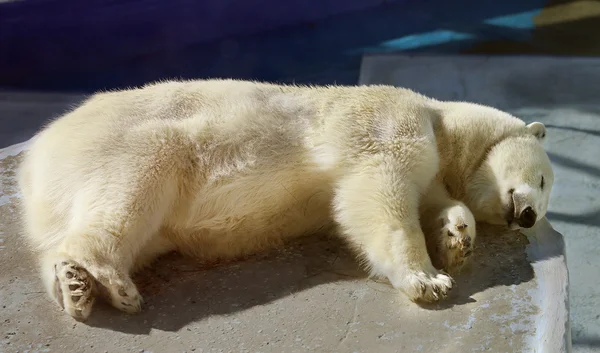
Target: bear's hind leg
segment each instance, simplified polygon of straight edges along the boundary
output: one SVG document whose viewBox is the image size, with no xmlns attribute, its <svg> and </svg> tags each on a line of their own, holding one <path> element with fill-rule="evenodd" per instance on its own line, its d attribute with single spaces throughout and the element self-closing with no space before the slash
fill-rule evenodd
<svg viewBox="0 0 600 353">
<path fill-rule="evenodd" d="M 96 284 L 92 275 L 80 265 L 66 257 L 62 257 L 53 252 L 45 254 L 42 260 L 42 279 L 48 291 L 62 308 L 70 315 L 76 319 L 81 320 L 85 320 L 90 314 L 96 298 Z"/>
<path fill-rule="evenodd" d="M 143 300 L 131 278 L 126 272 L 118 270 L 117 266 L 109 263 L 97 263 L 84 256 L 71 256 L 63 252 L 53 252 L 47 254 L 43 261 L 43 279 L 49 292 L 53 295 L 58 304 L 70 315 L 78 320 L 86 320 L 90 315 L 97 296 L 101 295 L 110 302 L 113 307 L 128 313 L 135 313 L 140 311 Z"/>
<path fill-rule="evenodd" d="M 101 295 L 110 302 L 113 307 L 128 313 L 134 313 L 141 310 L 142 298 L 131 278 L 129 273 L 136 256 L 137 246 L 129 246 L 131 242 L 143 243 L 147 240 L 127 233 L 116 236 L 109 232 L 98 230 L 69 234 L 58 248 L 46 253 L 42 263 L 44 280 L 49 291 L 68 314 L 79 320 L 84 320 L 90 315 L 96 296 Z"/>
<path fill-rule="evenodd" d="M 125 174 L 129 179 L 114 183 L 111 188 L 99 195 L 90 193 L 93 200 L 93 208 L 84 207 L 87 203 L 83 201 L 73 206 L 75 213 L 72 218 L 78 220 L 78 224 L 71 224 L 67 234 L 60 245 L 47 254 L 44 268 L 47 285 L 51 278 L 55 278 L 57 283 L 53 288 L 60 289 L 60 293 L 53 293 L 71 315 L 79 319 L 85 319 L 90 314 L 93 297 L 80 309 L 81 298 L 75 305 L 67 300 L 75 295 L 72 291 L 78 283 L 72 283 L 76 277 L 83 284 L 94 289 L 90 295 L 100 294 L 116 308 L 127 313 L 135 313 L 140 311 L 143 300 L 130 276 L 135 268 L 150 262 L 155 257 L 174 248 L 169 242 L 160 241 L 158 233 L 166 214 L 171 211 L 180 191 L 180 177 L 178 165 L 173 163 L 177 158 L 162 151 L 163 155 L 153 154 L 146 154 L 147 161 L 141 160 L 136 164 L 142 167 Z M 94 278 L 95 284 L 82 279 L 88 274 Z"/>
</svg>

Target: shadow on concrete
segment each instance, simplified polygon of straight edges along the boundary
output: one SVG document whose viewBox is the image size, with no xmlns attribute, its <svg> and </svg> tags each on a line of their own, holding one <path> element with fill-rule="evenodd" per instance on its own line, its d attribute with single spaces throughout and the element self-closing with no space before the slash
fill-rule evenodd
<svg viewBox="0 0 600 353">
<path fill-rule="evenodd" d="M 551 211 L 547 212 L 547 217 L 552 221 L 558 221 L 575 224 L 580 224 L 592 226 L 600 228 L 600 209 L 596 210 L 577 214 L 568 214 L 556 212 Z"/>
<path fill-rule="evenodd" d="M 600 62 L 595 62 L 587 65 L 578 67 L 567 75 L 562 72 L 557 72 L 558 67 L 554 67 L 550 65 L 542 65 L 538 68 L 530 68 L 530 70 L 524 71 L 517 76 L 508 76 L 507 81 L 502 83 L 506 93 L 511 104 L 520 104 L 526 106 L 548 106 L 559 105 L 567 107 L 570 106 L 584 107 L 588 105 L 597 107 L 598 92 L 594 90 L 582 90 L 580 86 L 581 82 L 590 82 L 590 78 L 598 77 Z M 559 68 L 564 70 L 564 64 Z M 599 113 L 596 110 L 592 113 Z M 563 63 L 557 63 L 558 66 Z"/>
<path fill-rule="evenodd" d="M 419 304 L 424 308 L 432 310 L 442 310 L 451 308 L 455 306 L 475 302 L 472 296 L 489 288 L 500 286 L 511 286 L 532 280 L 534 276 L 534 271 L 527 257 L 526 250 L 528 243 L 527 237 L 517 232 L 509 231 L 504 228 L 481 224 L 477 224 L 478 235 L 473 257 L 470 264 L 458 274 L 453 274 L 457 287 L 450 295 L 449 300 L 434 304 Z"/>
<path fill-rule="evenodd" d="M 549 63 L 538 67 L 529 66 L 527 70 L 520 71 L 518 75 L 510 75 L 502 82 L 496 83 L 504 88 L 504 93 L 512 107 L 543 107 L 547 109 L 555 108 L 571 108 L 600 118 L 600 110 L 598 106 L 598 92 L 594 89 L 581 89 L 582 82 L 592 82 L 594 78 L 599 79 L 600 61 L 593 61 L 582 65 L 578 65 L 576 69 L 571 69 L 567 76 L 564 72 L 565 68 L 564 63 L 556 62 L 554 66 Z M 597 136 L 599 132 L 595 131 L 591 133 Z M 596 19 L 600 24 L 600 16 Z"/>
<path fill-rule="evenodd" d="M 572 343 L 573 346 L 578 347 L 600 348 L 600 336 L 584 336 L 577 338 L 573 338 Z"/>
<path fill-rule="evenodd" d="M 556 163 L 568 168 L 576 170 L 587 174 L 595 178 L 600 178 L 600 168 L 580 162 L 561 156 L 551 152 L 547 152 L 548 155 L 552 163 Z"/>
<path fill-rule="evenodd" d="M 565 126 L 560 126 L 552 124 L 545 124 L 546 128 L 551 128 L 570 131 L 582 133 L 600 137 L 600 130 L 595 130 L 578 128 Z"/>
<path fill-rule="evenodd" d="M 315 236 L 299 240 L 282 249 L 271 251 L 227 264 L 206 264 L 173 254 L 167 256 L 148 269 L 135 276 L 134 280 L 145 299 L 145 309 L 141 314 L 131 316 L 123 314 L 106 305 L 98 305 L 86 324 L 134 334 L 148 334 L 152 328 L 167 331 L 176 331 L 193 322 L 200 321 L 216 315 L 226 315 L 244 311 L 273 302 L 310 288 L 333 282 L 364 279 L 367 275 L 360 270 L 350 253 L 340 241 L 332 238 Z"/>
<path fill-rule="evenodd" d="M 168 331 L 176 331 L 193 322 L 204 320 L 216 315 L 227 315 L 252 309 L 294 295 L 298 292 L 330 283 L 344 281 L 357 281 L 356 286 L 369 286 L 366 273 L 361 270 L 351 253 L 340 241 L 333 238 L 307 237 L 282 250 L 276 250 L 233 263 L 216 266 L 202 265 L 172 254 L 138 276 L 135 280 L 146 300 L 145 309 L 141 314 L 130 316 L 121 313 L 105 305 L 98 305 L 86 324 L 132 334 L 147 334 L 153 329 Z M 483 234 L 479 239 L 471 267 L 477 270 L 467 270 L 454 277 L 458 286 L 448 300 L 437 305 L 422 305 L 425 309 L 438 310 L 474 302 L 473 295 L 492 287 L 517 285 L 533 279 L 533 271 L 525 253 L 527 242 L 525 237 L 516 233 L 507 233 L 494 229 Z M 338 295 L 334 292 L 328 295 Z"/>
</svg>

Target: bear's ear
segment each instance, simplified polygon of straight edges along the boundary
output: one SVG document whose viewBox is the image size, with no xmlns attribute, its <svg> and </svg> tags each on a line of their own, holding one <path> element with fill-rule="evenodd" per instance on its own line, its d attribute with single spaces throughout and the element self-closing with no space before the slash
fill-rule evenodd
<svg viewBox="0 0 600 353">
<path fill-rule="evenodd" d="M 546 136 L 546 128 L 544 124 L 540 122 L 534 122 L 527 125 L 527 130 L 539 140 L 543 140 Z"/>
</svg>

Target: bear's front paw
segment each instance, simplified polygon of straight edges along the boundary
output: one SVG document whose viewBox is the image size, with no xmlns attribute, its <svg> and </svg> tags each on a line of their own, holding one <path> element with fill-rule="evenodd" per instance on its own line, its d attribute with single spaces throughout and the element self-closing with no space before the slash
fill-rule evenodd
<svg viewBox="0 0 600 353">
<path fill-rule="evenodd" d="M 403 290 L 412 301 L 435 302 L 446 298 L 454 285 L 454 281 L 450 276 L 434 271 L 416 271 L 408 274 Z"/>
<path fill-rule="evenodd" d="M 428 239 L 428 246 L 433 264 L 436 268 L 451 272 L 460 270 L 471 256 L 473 252 L 473 247 L 476 236 L 476 223 L 469 209 L 463 205 L 457 205 L 444 210 L 440 216 L 441 228 L 430 235 L 434 239 Z"/>
</svg>

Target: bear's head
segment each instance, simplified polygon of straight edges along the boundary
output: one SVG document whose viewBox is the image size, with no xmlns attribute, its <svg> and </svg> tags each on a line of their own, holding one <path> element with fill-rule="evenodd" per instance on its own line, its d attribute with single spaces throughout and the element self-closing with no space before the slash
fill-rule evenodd
<svg viewBox="0 0 600 353">
<path fill-rule="evenodd" d="M 550 195 L 554 180 L 554 175 L 549 158 L 544 149 L 542 143 L 546 136 L 546 128 L 541 122 L 535 122 L 525 126 L 524 133 L 507 137 L 492 147 L 482 164 L 473 176 L 467 188 L 469 199 L 468 203 L 472 212 L 477 220 L 491 224 L 506 225 L 511 229 L 530 228 L 546 214 Z"/>
</svg>

